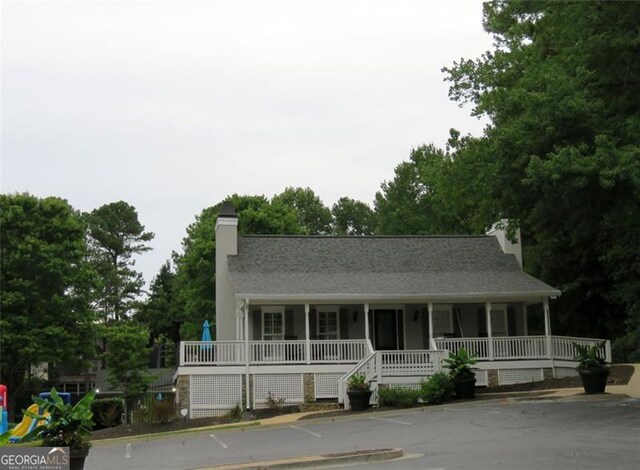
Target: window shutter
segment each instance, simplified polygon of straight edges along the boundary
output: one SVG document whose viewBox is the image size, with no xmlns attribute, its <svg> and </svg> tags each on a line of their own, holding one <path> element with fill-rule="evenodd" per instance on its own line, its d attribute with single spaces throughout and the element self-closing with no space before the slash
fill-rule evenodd
<svg viewBox="0 0 640 470">
<path fill-rule="evenodd" d="M 478 337 L 487 337 L 488 335 L 486 323 L 486 311 L 484 307 L 479 307 L 477 310 L 478 335 Z"/>
<path fill-rule="evenodd" d="M 431 349 L 431 345 L 429 341 L 429 329 L 428 310 L 423 308 L 421 311 L 422 324 L 423 332 L 423 345 L 424 349 Z"/>
<path fill-rule="evenodd" d="M 257 309 L 252 310 L 251 314 L 253 329 L 253 340 L 263 340 L 262 333 L 262 325 L 261 310 Z"/>
<path fill-rule="evenodd" d="M 507 334 L 510 336 L 514 336 L 517 334 L 516 323 L 516 312 L 514 307 L 511 306 L 507 308 L 507 315 L 508 329 Z"/>
<path fill-rule="evenodd" d="M 309 317 L 310 327 L 310 339 L 317 339 L 317 327 L 316 314 L 316 310 L 314 309 L 310 309 Z"/>
<path fill-rule="evenodd" d="M 461 319 L 460 308 L 457 307 L 452 309 L 453 323 L 453 333 L 455 337 L 462 337 L 462 332 L 460 322 Z"/>
<path fill-rule="evenodd" d="M 350 319 L 349 310 L 346 308 L 340 308 L 338 313 L 339 319 L 338 317 L 339 325 L 339 334 L 338 339 L 348 339 L 349 319 Z"/>
<path fill-rule="evenodd" d="M 295 335 L 294 328 L 294 314 L 293 310 L 289 309 L 285 309 L 284 316 L 284 331 L 285 339 L 298 339 L 292 337 Z"/>
</svg>

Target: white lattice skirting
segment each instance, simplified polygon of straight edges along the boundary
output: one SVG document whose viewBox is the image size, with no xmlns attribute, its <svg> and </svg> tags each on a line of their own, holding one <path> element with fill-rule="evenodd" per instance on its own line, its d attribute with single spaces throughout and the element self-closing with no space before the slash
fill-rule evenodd
<svg viewBox="0 0 640 470">
<path fill-rule="evenodd" d="M 299 404 L 304 402 L 303 382 L 303 374 L 299 373 L 291 373 L 287 374 L 257 374 L 253 375 L 253 404 L 254 409 L 269 407 L 268 397 L 270 393 L 273 399 L 281 399 L 285 397 L 284 406 L 295 404 Z"/>
<path fill-rule="evenodd" d="M 190 380 L 190 418 L 196 418 L 223 415 L 238 404 L 242 405 L 242 375 L 237 374 L 235 375 L 191 375 Z"/>
<path fill-rule="evenodd" d="M 314 391 L 316 399 L 329 399 L 338 397 L 338 382 L 344 374 L 338 373 L 316 373 L 314 376 Z"/>
<path fill-rule="evenodd" d="M 487 370 L 475 370 L 474 372 L 476 380 L 476 386 L 488 386 L 488 375 Z"/>
<path fill-rule="evenodd" d="M 543 369 L 537 368 L 532 369 L 518 369 L 498 370 L 498 381 L 499 385 L 507 385 L 539 381 L 543 381 Z"/>
<path fill-rule="evenodd" d="M 555 370 L 555 378 L 575 377 L 579 376 L 579 374 L 574 368 L 568 367 L 556 367 Z"/>
</svg>

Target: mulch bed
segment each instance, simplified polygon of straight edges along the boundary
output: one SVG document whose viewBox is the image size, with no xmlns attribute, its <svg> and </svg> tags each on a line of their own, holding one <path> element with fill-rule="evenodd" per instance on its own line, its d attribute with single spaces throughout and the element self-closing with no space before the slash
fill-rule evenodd
<svg viewBox="0 0 640 470">
<path fill-rule="evenodd" d="M 126 437 L 156 433 L 169 432 L 216 425 L 237 423 L 259 419 L 263 419 L 283 414 L 294 413 L 300 411 L 299 406 L 289 406 L 275 409 L 254 410 L 250 413 L 245 413 L 242 419 L 235 419 L 228 416 L 190 419 L 179 419 L 166 424 L 150 423 L 137 423 L 129 425 L 125 425 L 94 431 L 92 435 L 92 440 Z M 581 387 L 580 377 L 570 377 L 558 379 L 548 379 L 543 381 L 495 387 L 480 387 L 476 389 L 476 394 L 480 396 L 487 393 L 506 392 L 541 391 L 551 389 Z M 617 385 L 623 385 L 628 383 L 634 371 L 633 367 L 626 365 L 615 365 L 610 368 L 608 384 Z M 381 409 L 375 408 L 367 411 L 356 412 L 343 410 L 338 410 L 308 415 L 301 419 L 307 419 L 361 414 Z"/>
<path fill-rule="evenodd" d="M 582 386 L 580 376 L 576 377 L 556 378 L 548 379 L 543 381 L 519 384 L 499 386 L 495 387 L 484 387 L 475 389 L 477 394 L 503 392 L 539 391 L 562 388 L 574 388 Z M 627 365 L 613 365 L 610 369 L 607 384 L 612 385 L 624 385 L 628 383 L 633 373 L 634 367 Z"/>
<path fill-rule="evenodd" d="M 170 432 L 217 425 L 239 423 L 259 419 L 263 419 L 279 415 L 299 412 L 298 406 L 287 406 L 276 409 L 266 409 L 254 410 L 249 413 L 245 413 L 241 419 L 238 419 L 227 416 L 186 419 L 177 419 L 168 423 L 146 423 L 144 422 L 118 426 L 99 430 L 93 432 L 91 439 L 95 440 L 126 437 L 148 434 Z"/>
</svg>

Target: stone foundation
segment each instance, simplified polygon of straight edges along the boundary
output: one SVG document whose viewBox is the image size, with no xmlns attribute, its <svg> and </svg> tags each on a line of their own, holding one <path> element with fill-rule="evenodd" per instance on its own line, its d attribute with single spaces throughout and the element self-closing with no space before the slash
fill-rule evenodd
<svg viewBox="0 0 640 470">
<path fill-rule="evenodd" d="M 316 401 L 315 392 L 315 377 L 313 373 L 303 373 L 303 389 L 304 403 L 313 403 Z"/>
<path fill-rule="evenodd" d="M 487 377 L 488 387 L 496 387 L 500 384 L 499 383 L 498 371 L 492 369 L 487 371 Z"/>
<path fill-rule="evenodd" d="M 186 408 L 186 409 L 190 409 L 190 376 L 186 375 L 182 375 L 177 377 L 176 396 L 176 400 L 179 410 Z"/>
</svg>

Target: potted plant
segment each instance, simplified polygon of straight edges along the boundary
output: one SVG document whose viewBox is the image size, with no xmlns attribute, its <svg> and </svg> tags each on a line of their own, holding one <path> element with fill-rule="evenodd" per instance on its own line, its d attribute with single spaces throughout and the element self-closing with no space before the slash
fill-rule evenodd
<svg viewBox="0 0 640 470">
<path fill-rule="evenodd" d="M 360 374 L 353 374 L 348 381 L 348 388 L 347 392 L 351 408 L 354 411 L 361 411 L 365 410 L 369 407 L 369 403 L 372 393 L 370 387 L 370 383 L 366 381 L 365 376 Z"/>
<path fill-rule="evenodd" d="M 576 368 L 580 375 L 585 393 L 589 394 L 604 393 L 606 387 L 606 383 L 609 372 L 606 361 L 598 355 L 599 350 L 604 347 L 604 343 L 589 347 L 574 343 L 573 344 L 577 354 L 576 359 L 578 365 Z"/>
<path fill-rule="evenodd" d="M 38 426 L 22 439 L 29 440 L 42 439 L 42 445 L 48 447 L 70 447 L 70 470 L 82 470 L 91 445 L 89 438 L 93 426 L 91 404 L 95 397 L 95 390 L 86 395 L 75 405 L 65 404 L 54 388 L 51 391 L 51 400 L 46 400 L 39 397 L 33 397 L 34 402 L 39 405 L 40 414 L 35 414 L 25 410 L 25 413 L 35 419 L 42 420 L 43 424 Z"/>
<path fill-rule="evenodd" d="M 460 348 L 457 354 L 449 353 L 449 357 L 444 359 L 445 365 L 443 366 L 449 370 L 449 374 L 453 383 L 454 389 L 457 397 L 461 399 L 472 399 L 475 395 L 475 384 L 476 382 L 475 375 L 472 369 L 477 362 L 475 355 L 470 355 L 464 348 Z"/>
</svg>

